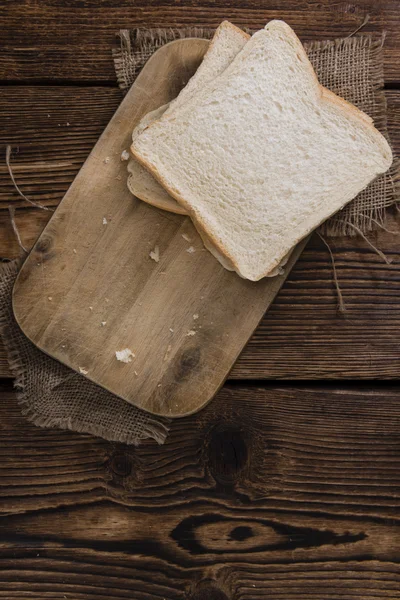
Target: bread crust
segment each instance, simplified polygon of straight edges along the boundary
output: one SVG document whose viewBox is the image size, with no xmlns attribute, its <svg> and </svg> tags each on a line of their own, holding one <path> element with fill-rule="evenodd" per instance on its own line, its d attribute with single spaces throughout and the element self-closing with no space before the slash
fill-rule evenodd
<svg viewBox="0 0 400 600">
<path fill-rule="evenodd" d="M 147 203 L 148 204 L 160 209 L 164 210 L 173 214 L 186 215 L 188 214 L 185 208 L 182 206 L 171 196 L 169 200 L 164 200 L 160 197 L 147 192 L 141 188 L 136 188 L 134 183 L 130 180 L 134 179 L 134 175 L 130 173 L 127 180 L 127 186 L 132 195 Z"/>
</svg>

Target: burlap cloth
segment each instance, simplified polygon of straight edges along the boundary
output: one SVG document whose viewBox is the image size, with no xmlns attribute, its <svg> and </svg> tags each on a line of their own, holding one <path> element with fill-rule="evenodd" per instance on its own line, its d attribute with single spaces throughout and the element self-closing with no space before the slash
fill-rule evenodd
<svg viewBox="0 0 400 600">
<path fill-rule="evenodd" d="M 21 260 L 2 264 L 0 276 L 0 332 L 7 351 L 11 370 L 14 376 L 19 401 L 24 415 L 35 424 L 44 427 L 56 427 L 94 434 L 109 440 L 137 444 L 148 436 L 163 444 L 168 431 L 168 421 L 154 417 L 111 394 L 39 351 L 22 333 L 14 320 L 11 304 L 11 291 Z M 377 127 L 387 136 L 386 121 L 386 104 L 383 88 L 382 46 L 384 38 L 374 39 L 369 36 L 358 36 L 353 38 L 307 44 L 306 49 L 321 83 L 360 108 L 373 117 Z M 379 177 L 346 208 L 324 225 L 323 230 L 328 235 L 346 234 L 353 235 L 359 230 L 364 233 L 384 223 L 386 208 L 399 200 L 398 178 L 395 165 L 388 173 Z M 180 30 L 120 31 L 120 48 L 114 52 L 115 69 L 120 87 L 124 90 L 128 89 L 151 54 L 163 44 L 181 37 L 211 37 L 214 31 L 195 28 Z"/>
</svg>

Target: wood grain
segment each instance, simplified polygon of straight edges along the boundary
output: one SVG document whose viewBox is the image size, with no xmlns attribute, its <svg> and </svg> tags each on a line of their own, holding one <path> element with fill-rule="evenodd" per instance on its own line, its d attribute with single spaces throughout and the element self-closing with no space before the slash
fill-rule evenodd
<svg viewBox="0 0 400 600">
<path fill-rule="evenodd" d="M 400 82 L 400 37 L 398 0 L 357 0 L 352 2 L 324 0 L 304 3 L 297 0 L 288 0 L 281 4 L 267 0 L 233 0 L 228 3 L 223 0 L 187 0 L 183 3 L 179 0 L 162 3 L 158 0 L 136 0 L 133 5 L 131 0 L 81 1 L 43 0 L 39 3 L 28 0 L 5 3 L 2 16 L 2 42 L 5 49 L 0 58 L 1 79 L 11 81 L 73 81 L 114 82 L 115 78 L 110 51 L 111 44 L 115 44 L 115 33 L 122 28 L 149 27 L 179 27 L 191 25 L 210 27 L 215 27 L 225 18 L 240 26 L 259 29 L 271 18 L 286 19 L 303 41 L 347 36 L 360 26 L 368 14 L 370 19 L 362 31 L 378 33 L 387 30 L 387 38 L 385 46 L 385 65 L 386 81 Z"/>
<path fill-rule="evenodd" d="M 283 274 L 254 283 L 243 279 L 223 268 L 204 247 L 189 218 L 171 214 L 140 202 L 131 195 L 126 186 L 126 165 L 121 159 L 121 152 L 130 146 L 132 130 L 143 115 L 174 98 L 196 69 L 208 47 L 207 40 L 182 39 L 161 47 L 150 59 L 129 91 L 20 270 L 13 292 L 13 308 L 18 323 L 29 339 L 43 351 L 129 402 L 154 414 L 173 417 L 186 415 L 198 410 L 211 399 L 222 384 L 236 359 L 274 298 L 306 243 L 302 241 L 293 251 Z M 130 365 L 117 361 L 117 351 L 131 351 Z M 151 260 L 151 251 L 158 247 L 158 260 Z"/>
<path fill-rule="evenodd" d="M 137 449 L 66 431 L 37 429 L 22 417 L 10 382 L 0 384 L 0 598 L 7 600 L 162 600 L 363 600 L 400 599 L 399 534 L 399 436 L 399 385 L 373 388 L 366 384 L 285 386 L 230 383 L 200 414 L 174 422 L 165 447 L 148 441 Z M 216 25 L 225 16 L 248 26 L 262 26 L 268 18 L 283 16 L 307 39 L 347 35 L 370 13 L 366 31 L 388 31 L 385 53 L 386 79 L 392 86 L 400 81 L 399 3 L 382 1 L 282 3 L 254 0 L 224 3 L 220 0 L 161 3 L 157 0 L 44 0 L 40 2 L 23 1 L 3 3 L 0 64 L 1 78 L 19 85 L 3 87 L 0 94 L 1 142 L 20 149 L 12 158 L 18 179 L 29 196 L 53 206 L 58 204 L 120 102 L 109 51 L 116 30 L 123 26 L 193 24 Z M 321 241 L 314 236 L 273 306 L 234 367 L 231 377 L 398 377 L 400 352 L 397 333 L 399 317 L 398 238 L 382 231 L 372 239 L 395 261 L 388 267 L 362 242 L 342 238 L 332 244 L 349 313 L 346 318 L 337 317 L 328 254 Z M 18 250 L 10 231 L 6 207 L 11 202 L 21 206 L 3 169 L 0 174 L 0 257 L 16 256 Z M 26 245 L 31 246 L 47 221 L 47 213 L 20 208 L 16 218 Z M 388 90 L 390 132 L 396 150 L 400 149 L 400 91 Z M 0 348 L 0 375 L 5 373 L 4 349 Z M 389 229 L 398 228 L 398 220 L 391 219 Z M 44 80 L 59 84 L 43 87 Z M 31 80 L 31 88 L 19 84 Z"/>
<path fill-rule="evenodd" d="M 287 600 L 310 600 L 400 598 L 400 568 L 398 563 L 400 490 L 400 457 L 397 437 L 400 426 L 399 387 L 343 389 L 301 385 L 282 389 L 270 384 L 264 389 L 226 386 L 200 414 L 174 422 L 165 447 L 149 441 L 137 449 L 70 432 L 38 429 L 27 423 L 21 415 L 10 386 L 1 387 L 0 421 L 2 425 L 0 473 L 0 598 L 47 598 L 75 600 L 131 598 L 149 600 L 154 598 L 204 600 L 283 598 Z"/>
<path fill-rule="evenodd" d="M 345 318 L 337 314 L 329 255 L 322 242 L 315 236 L 255 334 L 236 364 L 230 378 L 240 378 L 397 378 L 399 371 L 399 344 L 396 329 L 399 317 L 398 236 L 382 231 L 372 237 L 373 241 L 395 261 L 388 267 L 363 241 L 341 238 L 332 243 L 341 283 L 349 312 Z M 1 90 L 0 105 L 5 126 L 0 132 L 2 145 L 10 141 L 20 151 L 12 157 L 17 179 L 25 193 L 34 199 L 53 206 L 59 202 L 121 100 L 120 90 L 101 87 L 12 87 Z M 8 213 L 4 210 L 10 200 L 17 206 L 24 205 L 15 195 L 4 166 L 0 172 L 0 196 L 4 209 L 0 213 L 0 257 L 16 257 L 19 251 L 10 227 Z M 21 208 L 16 218 L 25 245 L 30 247 L 42 230 L 49 217 L 47 212 Z M 400 155 L 400 91 L 387 89 L 389 130 L 395 151 Z M 10 376 L 4 350 L 0 346 L 0 376 Z M 389 229 L 398 230 L 399 220 L 393 217 L 388 224 Z"/>
</svg>

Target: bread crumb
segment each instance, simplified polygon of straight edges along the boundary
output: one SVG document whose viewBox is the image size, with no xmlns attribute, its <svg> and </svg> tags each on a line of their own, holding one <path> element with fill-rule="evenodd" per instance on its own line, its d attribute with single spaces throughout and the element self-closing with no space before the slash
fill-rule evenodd
<svg viewBox="0 0 400 600">
<path fill-rule="evenodd" d="M 118 361 L 126 363 L 128 363 L 132 362 L 132 358 L 135 358 L 135 354 L 128 348 L 126 348 L 115 352 L 115 355 Z"/>
<path fill-rule="evenodd" d="M 79 368 L 79 372 L 82 374 L 86 375 L 88 372 L 89 371 L 84 368 L 80 367 Z"/>
<path fill-rule="evenodd" d="M 106 321 L 102 321 L 101 324 L 101 326 L 105 327 L 103 326 L 105 326 L 107 322 Z"/>
<path fill-rule="evenodd" d="M 160 382 L 157 386 L 157 387 L 161 387 L 162 384 Z"/>
<path fill-rule="evenodd" d="M 185 251 L 189 253 L 191 253 L 189 254 L 195 253 L 195 248 L 192 246 L 191 246 Z"/>
<path fill-rule="evenodd" d="M 166 361 L 168 357 L 168 355 L 170 352 L 172 348 L 171 344 L 169 344 L 166 351 L 164 358 L 164 361 Z"/>
<path fill-rule="evenodd" d="M 149 257 L 157 263 L 159 262 L 160 258 L 159 246 L 156 245 L 154 249 L 149 253 Z"/>
<path fill-rule="evenodd" d="M 103 217 L 102 223 L 103 225 L 107 225 L 108 223 L 107 218 L 105 217 Z"/>
<path fill-rule="evenodd" d="M 61 348 L 65 348 L 67 346 L 65 345 L 61 345 Z"/>
<path fill-rule="evenodd" d="M 199 316 L 196 312 L 196 314 L 193 314 L 193 319 L 196 320 L 200 317 Z"/>
<path fill-rule="evenodd" d="M 74 247 L 73 252 L 75 254 L 77 254 L 77 251 Z"/>
<path fill-rule="evenodd" d="M 136 371 L 134 371 L 135 376 L 138 376 L 138 372 Z"/>
<path fill-rule="evenodd" d="M 70 123 L 68 122 L 65 124 L 68 126 L 70 126 Z"/>
<path fill-rule="evenodd" d="M 107 156 L 104 160 L 103 162 L 106 164 L 108 164 L 110 160 L 111 159 Z"/>
<path fill-rule="evenodd" d="M 50 295 L 48 298 L 49 301 L 52 301 L 53 299 Z"/>
<path fill-rule="evenodd" d="M 49 114 L 47 114 L 47 116 L 49 119 L 51 115 Z"/>
<path fill-rule="evenodd" d="M 169 328 L 169 330 L 172 334 L 174 331 L 174 329 L 173 328 Z"/>
<path fill-rule="evenodd" d="M 93 311 L 93 306 L 89 306 L 89 310 Z"/>
<path fill-rule="evenodd" d="M 190 236 L 186 234 L 182 234 L 182 238 L 186 241 L 190 243 L 192 240 Z"/>
<path fill-rule="evenodd" d="M 130 157 L 129 152 L 125 149 L 124 149 L 121 154 L 121 160 L 124 161 L 128 161 Z"/>
<path fill-rule="evenodd" d="M 192 336 L 196 335 L 196 331 L 194 330 L 189 330 L 186 335 L 187 336 L 189 337 Z"/>
</svg>

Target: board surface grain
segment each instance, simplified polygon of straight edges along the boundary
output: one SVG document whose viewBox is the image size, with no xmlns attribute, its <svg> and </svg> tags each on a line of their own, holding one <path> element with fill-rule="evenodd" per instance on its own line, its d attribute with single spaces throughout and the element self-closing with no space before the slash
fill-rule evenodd
<svg viewBox="0 0 400 600">
<path fill-rule="evenodd" d="M 197 67 L 208 45 L 206 40 L 186 39 L 173 42 L 159 49 L 147 63 L 107 127 L 21 269 L 14 288 L 13 301 L 15 315 L 23 331 L 40 349 L 126 400 L 155 414 L 174 417 L 189 414 L 199 409 L 212 398 L 227 376 L 233 364 L 275 296 L 304 246 L 304 241 L 295 250 L 283 275 L 253 283 L 225 270 L 204 247 L 189 219 L 150 207 L 132 197 L 126 186 L 126 162 L 121 160 L 122 150 L 129 148 L 132 129 L 142 115 L 172 99 Z M 118 362 L 116 353 L 128 348 L 134 356 L 129 363 Z M 157 248 L 160 261 L 152 260 L 151 253 Z"/>
</svg>

